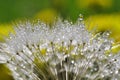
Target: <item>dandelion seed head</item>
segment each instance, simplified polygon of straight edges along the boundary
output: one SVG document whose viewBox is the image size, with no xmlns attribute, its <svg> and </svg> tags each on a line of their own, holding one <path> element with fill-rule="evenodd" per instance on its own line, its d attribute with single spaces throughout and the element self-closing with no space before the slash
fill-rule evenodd
<svg viewBox="0 0 120 80">
<path fill-rule="evenodd" d="M 115 55 L 113 54 L 110 52 L 111 50 L 113 42 L 109 37 L 109 33 L 107 32 L 93 34 L 90 32 L 85 28 L 85 24 L 81 21 L 83 20 L 83 16 L 81 14 L 80 17 L 77 22 L 73 24 L 67 21 L 62 22 L 61 19 L 57 21 L 52 28 L 49 28 L 49 26 L 41 22 L 39 22 L 35 24 L 29 23 L 31 22 L 26 22 L 26 24 L 19 24 L 15 29 L 15 34 L 11 34 L 9 38 L 8 39 L 7 38 L 5 43 L 1 43 L 0 48 L 1 55 L 0 56 L 0 62 L 6 63 L 9 68 L 12 72 L 15 80 L 119 80 L 120 78 L 120 57 L 119 59 L 120 54 L 119 53 Z M 107 50 L 111 53 L 106 54 Z"/>
</svg>

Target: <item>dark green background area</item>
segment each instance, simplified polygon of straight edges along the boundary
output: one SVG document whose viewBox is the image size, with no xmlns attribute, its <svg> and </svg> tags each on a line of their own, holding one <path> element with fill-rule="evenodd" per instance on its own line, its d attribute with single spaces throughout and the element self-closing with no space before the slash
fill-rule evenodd
<svg viewBox="0 0 120 80">
<path fill-rule="evenodd" d="M 49 5 L 49 4 L 47 0 L 0 0 L 0 23 L 12 21 L 10 20 L 14 20 L 20 18 L 30 18 L 31 17 L 36 13 L 42 9 L 48 7 Z"/>
<path fill-rule="evenodd" d="M 112 8 L 104 9 L 100 6 L 98 5 L 91 5 L 90 7 L 86 8 L 78 8 L 75 3 L 75 0 L 59 0 L 60 3 L 62 1 L 63 4 L 59 3 L 56 5 L 54 3 L 55 0 L 0 0 L 0 23 L 10 22 L 11 21 L 21 18 L 31 18 L 38 12 L 46 8 L 52 8 L 54 9 L 64 18 L 75 20 L 77 19 L 78 15 L 78 14 L 82 13 L 83 14 L 87 17 L 87 16 L 96 14 L 107 13 L 107 14 L 110 13 L 120 12 L 120 0 L 113 0 L 113 5 L 110 7 Z"/>
</svg>

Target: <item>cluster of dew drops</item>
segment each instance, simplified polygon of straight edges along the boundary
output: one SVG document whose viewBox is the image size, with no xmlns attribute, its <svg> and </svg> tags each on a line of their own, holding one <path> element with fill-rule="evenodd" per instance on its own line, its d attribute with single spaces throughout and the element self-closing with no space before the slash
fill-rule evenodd
<svg viewBox="0 0 120 80">
<path fill-rule="evenodd" d="M 115 55 L 111 52 L 113 41 L 109 38 L 109 34 L 107 31 L 93 34 L 85 28 L 85 25 L 83 21 L 83 17 L 80 13 L 80 17 L 79 17 L 77 22 L 73 24 L 73 23 L 66 21 L 64 22 L 60 20 L 58 20 L 55 24 L 51 30 L 49 26 L 41 22 L 39 22 L 35 24 L 29 23 L 31 22 L 26 22 L 26 24 L 19 24 L 15 30 L 15 34 L 10 34 L 10 38 L 6 39 L 6 43 L 1 43 L 0 47 L 0 51 L 1 55 L 0 58 L 4 60 L 4 61 L 12 72 L 13 76 L 15 80 L 120 80 L 120 53 L 119 53 Z"/>
</svg>

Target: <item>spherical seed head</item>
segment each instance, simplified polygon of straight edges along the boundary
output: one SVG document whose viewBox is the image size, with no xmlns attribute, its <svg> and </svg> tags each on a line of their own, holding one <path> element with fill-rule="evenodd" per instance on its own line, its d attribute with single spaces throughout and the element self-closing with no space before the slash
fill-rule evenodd
<svg viewBox="0 0 120 80">
<path fill-rule="evenodd" d="M 60 20 L 58 20 L 52 29 L 47 26 L 46 24 L 39 22 L 37 24 L 33 24 L 29 22 L 26 22 L 26 24 L 21 24 L 16 28 L 15 29 L 15 34 L 10 35 L 10 38 L 7 39 L 5 43 L 1 43 L 0 48 L 1 55 L 0 57 L 4 57 L 4 62 L 6 61 L 7 64 L 13 73 L 15 80 L 119 80 L 120 78 L 120 74 L 119 76 L 120 70 L 120 57 L 119 59 L 120 54 L 115 55 L 111 54 L 110 50 L 111 50 L 113 42 L 109 38 L 108 32 L 100 33 L 98 33 L 94 35 L 85 29 L 85 27 L 82 22 L 78 24 L 78 22 L 74 24 L 71 24 L 71 23 L 67 21 L 63 22 Z M 78 18 L 78 21 L 83 20 L 81 16 L 79 20 Z M 109 55 L 105 53 L 109 51 Z"/>
</svg>

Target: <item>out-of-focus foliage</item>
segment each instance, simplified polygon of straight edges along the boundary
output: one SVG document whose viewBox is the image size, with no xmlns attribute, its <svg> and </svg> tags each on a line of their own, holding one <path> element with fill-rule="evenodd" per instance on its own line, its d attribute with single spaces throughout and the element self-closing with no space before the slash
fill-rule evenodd
<svg viewBox="0 0 120 80">
<path fill-rule="evenodd" d="M 22 18 L 29 18 L 33 17 L 36 13 L 45 8 L 49 7 L 50 3 L 50 0 L 28 0 L 30 1 L 26 0 L 0 0 L 0 23 L 10 22 L 11 21 Z"/>
<path fill-rule="evenodd" d="M 28 0 L 30 1 L 26 0 L 22 0 L 18 1 L 14 0 L 0 0 L 0 23 L 6 22 L 10 22 L 10 21 L 23 18 L 27 18 L 31 19 L 33 17 L 37 14 L 40 13 L 44 13 L 47 8 L 47 10 L 49 9 L 51 10 L 52 9 L 51 13 L 57 12 L 57 14 L 61 16 L 64 20 L 65 18 L 68 19 L 72 19 L 70 20 L 75 21 L 80 13 L 82 13 L 85 17 L 86 15 L 86 18 L 91 15 L 98 14 L 106 14 L 120 12 L 120 4 L 119 6 L 120 0 Z"/>
</svg>

